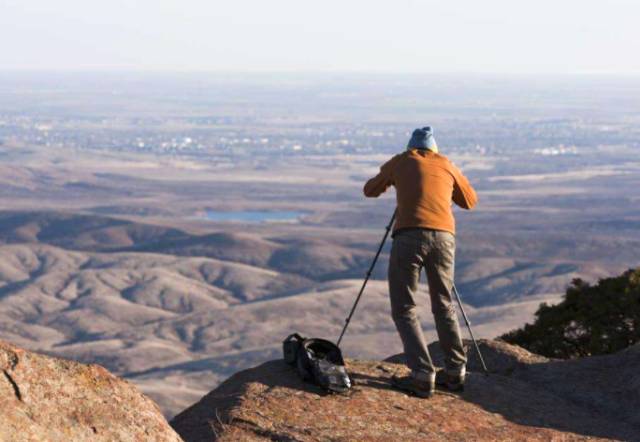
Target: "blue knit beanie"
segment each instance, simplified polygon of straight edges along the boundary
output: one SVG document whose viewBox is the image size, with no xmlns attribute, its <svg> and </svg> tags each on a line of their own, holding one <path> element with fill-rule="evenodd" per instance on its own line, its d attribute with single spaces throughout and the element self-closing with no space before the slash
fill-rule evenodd
<svg viewBox="0 0 640 442">
<path fill-rule="evenodd" d="M 410 140 L 409 141 L 407 147 L 409 149 L 423 149 L 430 150 L 438 154 L 438 148 L 434 137 L 432 128 L 430 126 L 426 126 L 426 127 L 415 129 Z"/>
</svg>

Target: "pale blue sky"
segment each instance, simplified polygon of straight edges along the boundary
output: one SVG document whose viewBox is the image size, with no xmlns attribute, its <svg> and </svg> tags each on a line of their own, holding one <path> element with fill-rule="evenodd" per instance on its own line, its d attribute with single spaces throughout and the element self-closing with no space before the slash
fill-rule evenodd
<svg viewBox="0 0 640 442">
<path fill-rule="evenodd" d="M 640 0 L 541 0 L 531 1 L 507 0 L 391 0 L 387 1 L 363 0 L 99 0 L 0 0 L 0 69 L 104 69 L 250 71 L 328 71 L 434 72 L 561 73 L 609 73 L 640 74 Z"/>
</svg>

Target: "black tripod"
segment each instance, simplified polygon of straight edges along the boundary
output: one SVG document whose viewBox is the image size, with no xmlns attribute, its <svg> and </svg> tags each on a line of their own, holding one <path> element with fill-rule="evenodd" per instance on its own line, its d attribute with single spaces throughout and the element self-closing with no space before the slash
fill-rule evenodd
<svg viewBox="0 0 640 442">
<path fill-rule="evenodd" d="M 375 256 L 367 273 L 357 297 L 348 317 L 346 318 L 344 326 L 337 342 L 338 348 L 350 322 L 366 286 L 383 247 L 386 241 L 397 214 L 397 208 L 396 208 L 386 228 L 386 230 Z M 469 333 L 479 357 L 484 373 L 488 375 L 488 371 L 479 347 L 471 329 L 471 325 L 463 308 L 460 296 L 454 283 L 453 285 L 452 290 L 455 296 L 463 317 L 468 328 Z"/>
<path fill-rule="evenodd" d="M 345 324 L 343 328 L 337 343 L 338 348 L 344 335 L 354 313 L 358 303 L 362 295 L 380 254 L 383 247 L 385 243 L 395 219 L 397 212 L 397 208 L 396 208 L 387 226 L 386 225 L 386 230 L 382 240 L 379 246 L 375 256 L 367 273 L 364 281 L 358 294 L 355 302 L 348 316 L 345 321 Z"/>
<path fill-rule="evenodd" d="M 468 329 L 471 338 L 478 355 L 480 361 L 485 375 L 488 375 L 489 373 L 479 347 L 475 338 L 472 331 L 470 322 L 463 308 L 460 296 L 454 282 L 452 286 L 452 290 L 456 297 L 459 307 Z"/>
</svg>

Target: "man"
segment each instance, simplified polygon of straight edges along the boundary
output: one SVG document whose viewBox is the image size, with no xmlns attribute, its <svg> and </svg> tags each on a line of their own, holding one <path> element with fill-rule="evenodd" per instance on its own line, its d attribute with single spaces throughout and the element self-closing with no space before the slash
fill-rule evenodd
<svg viewBox="0 0 640 442">
<path fill-rule="evenodd" d="M 380 168 L 380 173 L 365 184 L 363 193 L 368 197 L 378 197 L 391 186 L 396 187 L 397 209 L 388 273 L 392 317 L 402 341 L 407 364 L 412 375 L 403 377 L 393 376 L 393 384 L 420 397 L 429 397 L 434 393 L 436 383 L 454 391 L 464 389 L 466 356 L 461 338 L 452 292 L 454 279 L 455 225 L 452 209 L 452 201 L 464 209 L 472 209 L 478 200 L 475 191 L 461 171 L 444 156 L 440 154 L 430 126 L 414 130 L 405 152 L 395 156 Z M 445 368 L 437 373 L 429 354 L 417 314 L 416 298 L 420 271 L 425 268 L 436 329 L 445 358 Z"/>
</svg>

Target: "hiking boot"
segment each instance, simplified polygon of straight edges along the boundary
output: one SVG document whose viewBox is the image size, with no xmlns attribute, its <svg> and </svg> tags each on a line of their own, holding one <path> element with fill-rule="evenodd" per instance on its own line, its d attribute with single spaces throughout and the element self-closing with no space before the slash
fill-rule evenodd
<svg viewBox="0 0 640 442">
<path fill-rule="evenodd" d="M 466 373 L 464 369 L 459 373 L 455 374 L 448 373 L 446 370 L 442 369 L 436 372 L 435 380 L 435 384 L 441 387 L 443 387 L 450 391 L 463 391 L 465 381 Z"/>
<path fill-rule="evenodd" d="M 435 380 L 433 376 L 429 376 L 429 379 L 419 379 L 413 376 L 400 376 L 394 375 L 392 378 L 392 385 L 401 390 L 407 391 L 420 398 L 428 398 L 432 396 L 435 390 Z"/>
</svg>

